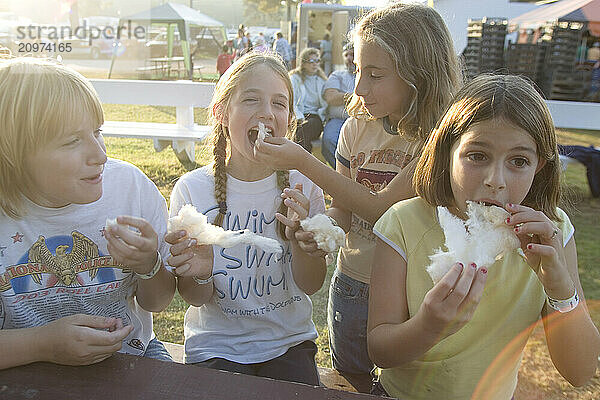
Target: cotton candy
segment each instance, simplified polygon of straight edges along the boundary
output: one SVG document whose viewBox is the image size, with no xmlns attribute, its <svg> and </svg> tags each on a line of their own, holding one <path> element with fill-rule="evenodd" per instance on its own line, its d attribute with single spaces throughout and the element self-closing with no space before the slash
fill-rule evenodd
<svg viewBox="0 0 600 400">
<path fill-rule="evenodd" d="M 510 214 L 505 210 L 496 206 L 486 206 L 478 203 L 467 201 L 467 214 L 468 218 L 465 222 L 453 215 L 444 207 L 437 207 L 439 221 L 445 236 L 445 251 L 439 247 L 429 259 L 433 262 L 426 268 L 434 283 L 438 282 L 450 269 L 453 264 L 457 262 L 467 265 L 474 263 L 479 267 L 490 267 L 494 262 L 505 254 L 520 247 L 520 242 L 512 228 L 505 223 Z"/>
<path fill-rule="evenodd" d="M 195 209 L 193 205 L 187 204 L 182 207 L 177 216 L 169 217 L 168 226 L 168 232 L 171 233 L 181 230 L 185 230 L 190 238 L 196 239 L 198 244 L 211 245 L 217 245 L 224 248 L 229 248 L 241 244 L 253 245 L 267 252 L 281 254 L 284 252 L 278 240 L 264 237 L 254 233 L 247 229 L 238 231 L 225 230 L 221 227 L 209 223 L 206 216 Z"/>
</svg>

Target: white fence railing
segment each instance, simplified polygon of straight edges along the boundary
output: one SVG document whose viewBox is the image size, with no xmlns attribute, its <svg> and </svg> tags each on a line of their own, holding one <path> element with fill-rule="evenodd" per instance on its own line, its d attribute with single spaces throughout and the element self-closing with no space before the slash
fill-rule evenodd
<svg viewBox="0 0 600 400">
<path fill-rule="evenodd" d="M 211 127 L 195 124 L 193 111 L 195 107 L 207 108 L 213 95 L 215 84 L 184 81 L 157 81 L 92 79 L 92 83 L 96 89 L 102 102 L 106 104 L 126 104 L 172 106 L 176 107 L 176 124 L 111 121 L 106 121 L 103 127 L 103 135 L 110 136 L 145 138 L 153 139 L 155 150 L 160 151 L 170 144 L 181 162 L 195 161 L 194 142 L 204 140 L 210 131 Z M 600 103 L 577 102 L 548 100 L 546 102 L 552 115 L 556 127 L 570 129 L 577 129 L 600 130 Z"/>
<path fill-rule="evenodd" d="M 153 139 L 155 149 L 159 152 L 170 144 L 179 159 L 183 163 L 195 161 L 194 143 L 205 139 L 210 131 L 210 126 L 194 124 L 194 107 L 207 108 L 213 95 L 215 84 L 186 81 L 157 81 L 92 79 L 91 81 L 103 104 L 122 104 L 168 106 L 174 106 L 176 110 L 176 124 L 126 121 L 105 121 L 103 128 L 103 135 L 108 136 L 143 138 Z"/>
</svg>

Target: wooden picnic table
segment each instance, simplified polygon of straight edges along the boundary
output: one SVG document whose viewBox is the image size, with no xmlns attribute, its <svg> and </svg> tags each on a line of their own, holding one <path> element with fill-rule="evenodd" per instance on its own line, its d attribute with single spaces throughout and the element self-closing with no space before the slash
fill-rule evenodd
<svg viewBox="0 0 600 400">
<path fill-rule="evenodd" d="M 172 66 L 175 63 L 176 67 L 172 69 L 177 70 L 178 78 L 180 71 L 185 71 L 184 64 L 184 57 L 178 56 L 180 57 L 164 57 L 150 58 L 149 60 L 153 65 L 154 68 L 162 72 L 162 76 L 165 77 L 170 78 Z"/>
<path fill-rule="evenodd" d="M 89 366 L 67 366 L 41 362 L 4 370 L 0 370 L 0 399 L 87 399 L 91 400 L 122 399 L 240 399 L 281 400 L 280 399 L 342 400 L 379 399 L 374 396 L 264 378 L 216 370 L 190 365 L 160 361 L 147 358 L 117 353 L 105 361 Z"/>
</svg>

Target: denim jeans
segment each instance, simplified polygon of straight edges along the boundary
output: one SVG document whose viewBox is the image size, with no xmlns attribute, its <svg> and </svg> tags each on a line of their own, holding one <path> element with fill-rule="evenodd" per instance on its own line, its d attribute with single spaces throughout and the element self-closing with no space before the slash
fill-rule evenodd
<svg viewBox="0 0 600 400">
<path fill-rule="evenodd" d="M 322 143 L 321 150 L 324 158 L 334 169 L 336 165 L 335 153 L 340 133 L 341 128 L 346 119 L 342 119 L 333 118 L 328 120 L 323 130 L 322 139 Z"/>
<path fill-rule="evenodd" d="M 167 350 L 162 342 L 155 338 L 149 342 L 149 343 L 144 354 L 144 357 L 165 361 L 173 361 L 173 360 L 170 354 Z"/>
<path fill-rule="evenodd" d="M 333 367 L 339 371 L 354 374 L 369 374 L 374 367 L 373 362 L 369 359 L 367 347 L 368 290 L 369 292 L 369 285 L 349 277 L 336 269 L 332 278 L 329 292 L 328 311 L 328 318 L 329 340 Z"/>
</svg>

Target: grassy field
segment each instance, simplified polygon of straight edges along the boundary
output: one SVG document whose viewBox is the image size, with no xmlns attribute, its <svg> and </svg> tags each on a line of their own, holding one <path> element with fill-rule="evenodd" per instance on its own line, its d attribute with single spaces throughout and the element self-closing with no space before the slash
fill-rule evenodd
<svg viewBox="0 0 600 400">
<path fill-rule="evenodd" d="M 576 229 L 576 238 L 578 253 L 579 270 L 586 297 L 595 301 L 591 302 L 592 314 L 597 326 L 600 321 L 600 242 L 597 238 L 598 227 L 600 223 L 600 200 L 592 198 L 587 184 L 584 167 L 577 164 L 569 166 L 564 176 L 564 183 L 571 205 L 568 212 Z M 600 380 L 597 374 L 591 384 L 582 389 L 573 389 L 555 372 L 547 355 L 543 335 L 538 329 L 528 345 L 520 374 L 519 387 L 517 399 L 600 399 Z M 142 169 L 156 184 L 167 199 L 177 178 L 186 171 L 178 162 L 172 151 L 166 150 L 160 153 L 155 153 L 150 140 L 105 138 L 109 156 L 129 161 Z M 164 311 L 155 315 L 155 330 L 159 339 L 183 344 L 183 318 L 187 305 L 177 294 L 170 306 Z M 175 109 L 167 107 L 145 107 L 106 105 L 106 120 L 130 120 L 160 122 L 175 122 Z M 312 298 L 314 307 L 313 318 L 319 332 L 317 361 L 320 366 L 330 367 L 326 314 L 329 281 L 334 268 L 330 264 L 326 281 L 322 288 Z M 560 144 L 594 145 L 600 147 L 600 132 L 584 131 L 560 131 L 558 135 Z M 196 161 L 199 166 L 210 162 L 210 150 L 202 145 L 196 145 Z M 203 123 L 206 115 L 199 109 L 195 116 L 196 122 Z"/>
</svg>

